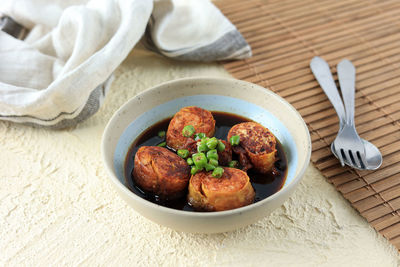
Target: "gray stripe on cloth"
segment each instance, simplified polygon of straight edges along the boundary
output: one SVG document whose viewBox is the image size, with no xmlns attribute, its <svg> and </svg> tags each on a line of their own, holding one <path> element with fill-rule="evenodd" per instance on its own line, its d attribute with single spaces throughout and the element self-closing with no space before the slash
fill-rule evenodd
<svg viewBox="0 0 400 267">
<path fill-rule="evenodd" d="M 251 57 L 251 48 L 240 33 L 240 32 L 236 30 L 231 31 L 226 33 L 213 43 L 190 52 L 173 58 L 181 60 L 206 61 L 224 60 L 229 59 L 233 59 L 237 58 L 235 53 L 240 50 L 245 50 L 239 54 L 242 56 L 239 58 L 247 57 Z"/>
<path fill-rule="evenodd" d="M 0 12 L 0 30 L 1 30 L 14 37 L 15 38 L 22 40 L 24 39 L 28 31 L 27 29 L 8 16 L 2 15 Z"/>
<path fill-rule="evenodd" d="M 75 126 L 76 124 L 85 120 L 94 114 L 98 111 L 106 94 L 114 78 L 112 74 L 106 81 L 98 86 L 90 93 L 89 97 L 80 113 L 76 117 L 69 119 L 64 119 L 55 124 L 51 125 L 45 125 L 37 123 L 31 122 L 23 122 L 22 124 L 38 128 L 63 129 Z M 66 112 L 62 112 L 55 117 L 51 119 L 42 119 L 32 116 L 28 115 L 22 116 L 0 116 L 0 117 L 7 118 L 13 117 L 14 118 L 30 118 L 41 121 L 46 122 L 53 120 L 55 120 L 61 116 L 72 114 L 75 112 L 68 113 Z"/>
<path fill-rule="evenodd" d="M 251 48 L 240 33 L 238 30 L 233 30 L 228 32 L 222 36 L 214 42 L 208 45 L 194 50 L 188 53 L 177 56 L 167 55 L 168 57 L 179 60 L 192 61 L 200 61 L 207 62 L 219 60 L 238 59 L 246 58 L 252 56 Z M 156 47 L 151 37 L 151 22 L 146 29 L 145 35 L 143 39 L 143 42 L 146 48 L 160 54 L 167 53 L 165 54 L 176 52 L 180 50 L 172 51 L 160 50 Z M 241 53 L 237 54 L 238 50 Z"/>
<path fill-rule="evenodd" d="M 53 129 L 62 129 L 71 127 L 85 120 L 97 112 L 101 105 L 101 99 L 103 99 L 105 94 L 105 83 L 104 83 L 99 86 L 98 86 L 91 92 L 87 101 L 84 107 L 81 111 L 75 118 L 69 119 L 64 119 L 54 125 L 50 126 L 49 127 Z"/>
</svg>

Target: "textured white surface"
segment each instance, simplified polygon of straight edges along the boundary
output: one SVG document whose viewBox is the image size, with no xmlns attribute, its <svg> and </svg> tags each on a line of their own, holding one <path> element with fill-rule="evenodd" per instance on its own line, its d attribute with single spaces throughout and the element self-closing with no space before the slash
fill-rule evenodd
<svg viewBox="0 0 400 267">
<path fill-rule="evenodd" d="M 54 131 L 18 125 L 7 122 L 0 122 L 0 265 L 97 265 L 107 265 L 130 266 L 134 265 L 155 266 L 159 265 L 172 266 L 192 265 L 197 266 L 257 266 L 261 265 L 282 266 L 399 266 L 398 252 L 384 238 L 377 234 L 321 175 L 314 167 L 310 165 L 303 180 L 293 196 L 269 217 L 240 230 L 223 234 L 203 235 L 180 233 L 155 224 L 142 217 L 126 205 L 113 190 L 101 162 L 100 151 L 101 135 L 106 123 L 116 109 L 128 99 L 143 90 L 158 83 L 176 78 L 201 75 L 218 76 L 230 76 L 217 64 L 206 64 L 174 62 L 137 48 L 116 71 L 116 78 L 102 108 L 97 114 L 74 129 L 63 131 Z"/>
</svg>

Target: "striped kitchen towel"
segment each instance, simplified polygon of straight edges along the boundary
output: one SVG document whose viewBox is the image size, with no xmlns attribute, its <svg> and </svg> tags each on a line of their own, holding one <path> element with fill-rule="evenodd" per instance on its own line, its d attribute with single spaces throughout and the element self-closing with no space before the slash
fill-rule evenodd
<svg viewBox="0 0 400 267">
<path fill-rule="evenodd" d="M 117 68 L 143 36 L 149 48 L 163 55 L 180 60 L 209 61 L 246 58 L 251 56 L 251 49 L 234 25 L 208 0 L 73 0 L 69 1 L 59 0 L 0 0 L 0 11 L 3 15 L 0 24 L 0 88 L 0 119 L 21 123 L 58 128 L 70 127 L 94 114 L 99 108 L 113 79 L 113 71 Z M 28 34 L 19 32 L 28 30 Z"/>
</svg>

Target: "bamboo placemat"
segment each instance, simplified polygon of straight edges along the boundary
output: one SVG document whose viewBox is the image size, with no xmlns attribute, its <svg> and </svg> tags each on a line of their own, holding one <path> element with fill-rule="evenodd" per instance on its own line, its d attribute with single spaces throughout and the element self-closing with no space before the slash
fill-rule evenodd
<svg viewBox="0 0 400 267">
<path fill-rule="evenodd" d="M 400 250 L 400 65 L 400 0 L 384 1 L 348 0 L 344 1 L 316 0 L 220 0 L 215 3 L 229 19 L 236 25 L 253 49 L 253 57 L 244 61 L 225 62 L 224 66 L 236 78 L 256 83 L 272 90 L 287 100 L 301 113 L 309 128 L 313 144 L 312 161 L 323 174 L 366 219 L 369 223 Z M 383 164 L 378 171 L 358 171 L 353 169 L 340 167 L 338 160 L 332 155 L 329 147 L 338 130 L 338 119 L 333 108 L 312 74 L 309 67 L 310 60 L 316 55 L 323 57 L 330 65 L 336 79 L 336 64 L 343 58 L 350 59 L 357 68 L 356 97 L 356 125 L 361 137 L 366 139 L 378 146 L 384 157 Z"/>
</svg>

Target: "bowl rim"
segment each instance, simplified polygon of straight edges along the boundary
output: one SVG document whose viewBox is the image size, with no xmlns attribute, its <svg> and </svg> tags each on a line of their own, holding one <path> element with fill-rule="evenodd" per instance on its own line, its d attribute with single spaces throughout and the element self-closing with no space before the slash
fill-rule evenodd
<svg viewBox="0 0 400 267">
<path fill-rule="evenodd" d="M 227 216 L 240 214 L 264 205 L 268 202 L 272 201 L 277 198 L 285 192 L 296 186 L 303 176 L 309 164 L 311 156 L 311 139 L 308 128 L 299 112 L 286 100 L 269 89 L 253 83 L 233 78 L 227 78 L 200 76 L 175 79 L 164 82 L 149 88 L 141 92 L 128 100 L 121 106 L 117 109 L 109 120 L 104 129 L 101 141 L 101 157 L 109 177 L 113 183 L 120 191 L 124 192 L 126 196 L 142 204 L 148 208 L 155 209 L 161 212 L 187 217 L 193 217 L 207 218 Z M 276 97 L 278 101 L 290 108 L 301 122 L 303 129 L 307 134 L 306 144 L 308 149 L 306 156 L 305 162 L 298 173 L 289 184 L 270 196 L 262 200 L 243 207 L 225 211 L 203 212 L 197 212 L 172 209 L 149 201 L 142 198 L 134 193 L 117 178 L 113 171 L 113 165 L 107 161 L 105 153 L 106 149 L 106 140 L 110 133 L 112 124 L 122 110 L 133 101 L 138 98 L 143 99 L 143 95 L 148 94 L 162 87 L 173 85 L 177 83 L 194 82 L 218 82 L 229 83 L 238 83 L 244 86 L 251 87 L 256 90 L 260 90 L 264 93 L 270 94 Z"/>
</svg>

